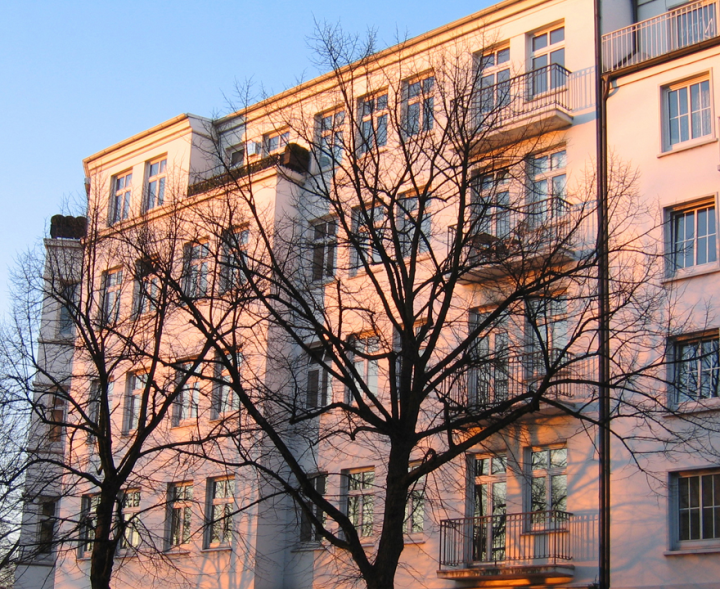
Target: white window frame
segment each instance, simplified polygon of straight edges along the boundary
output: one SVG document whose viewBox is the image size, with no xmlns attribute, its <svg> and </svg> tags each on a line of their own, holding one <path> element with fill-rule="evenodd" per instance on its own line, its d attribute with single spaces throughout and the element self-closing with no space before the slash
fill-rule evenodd
<svg viewBox="0 0 720 589">
<path fill-rule="evenodd" d="M 313 282 L 322 282 L 334 278 L 335 274 L 337 243 L 337 223 L 335 219 L 316 219 L 310 223 L 310 228 L 312 243 L 311 252 L 312 250 L 311 273 Z"/>
<path fill-rule="evenodd" d="M 153 266 L 153 262 L 149 260 L 145 260 L 137 263 L 136 282 L 135 312 L 137 316 L 149 313 L 153 313 L 157 311 L 161 290 L 160 278 L 154 273 Z"/>
<path fill-rule="evenodd" d="M 321 542 L 321 537 L 305 511 L 301 509 L 300 514 L 300 532 L 299 534 L 300 542 L 313 543 Z M 310 482 L 314 490 L 324 496 L 327 490 L 327 482 L 328 474 L 324 472 L 320 472 L 315 474 L 309 475 Z M 325 515 L 322 509 L 317 505 L 308 500 L 307 504 L 314 516 L 324 524 L 325 520 Z"/>
<path fill-rule="evenodd" d="M 432 237 L 432 220 L 430 206 L 432 199 L 431 195 L 423 195 L 425 206 L 422 218 L 418 224 L 419 197 L 411 194 L 399 197 L 396 202 L 396 217 L 395 222 L 397 235 L 401 249 L 397 258 L 406 258 L 410 256 L 412 242 L 418 229 L 421 234 L 418 238 L 417 254 L 421 254 L 430 251 L 430 241 Z"/>
<path fill-rule="evenodd" d="M 117 323 L 120 316 L 122 287 L 123 283 L 123 274 L 124 272 L 122 268 L 116 268 L 105 271 L 103 275 L 103 290 L 102 313 L 102 317 L 104 325 L 113 325 Z"/>
<path fill-rule="evenodd" d="M 141 507 L 140 509 L 141 497 L 141 490 L 137 488 L 122 490 L 120 499 L 121 511 L 126 526 L 122 537 L 118 546 L 119 550 L 125 552 L 131 552 L 138 549 L 142 540 L 140 532 L 142 525 L 140 519 Z"/>
<path fill-rule="evenodd" d="M 127 378 L 125 404 L 124 431 L 127 433 L 137 430 L 139 423 L 140 408 L 142 404 L 142 396 L 146 388 L 148 375 L 141 372 L 128 373 Z"/>
<path fill-rule="evenodd" d="M 111 199 L 109 211 L 108 225 L 113 225 L 129 218 L 130 213 L 132 189 L 132 170 L 128 170 L 112 177 L 111 182 Z"/>
<path fill-rule="evenodd" d="M 330 169 L 341 162 L 345 145 L 344 146 L 345 111 L 341 109 L 331 111 L 317 115 L 317 156 L 318 166 L 320 170 Z"/>
<path fill-rule="evenodd" d="M 283 131 L 264 134 L 262 140 L 262 157 L 266 157 L 272 154 L 283 151 L 290 141 L 290 130 L 285 130 Z"/>
<path fill-rule="evenodd" d="M 58 312 L 57 333 L 58 338 L 63 339 L 73 338 L 75 332 L 75 315 L 76 311 L 75 307 L 78 303 L 79 283 L 66 283 L 61 285 L 58 304 L 59 304 Z"/>
<path fill-rule="evenodd" d="M 172 426 L 175 427 L 197 423 L 199 412 L 200 384 L 201 375 L 194 374 L 199 370 L 199 367 L 193 368 L 193 363 L 186 363 L 178 370 L 177 379 L 179 381 L 187 376 L 187 380 L 175 399 L 172 410 Z M 188 375 L 191 370 L 194 373 Z"/>
<path fill-rule="evenodd" d="M 529 51 L 530 58 L 529 69 L 533 73 L 530 82 L 530 96 L 534 97 L 566 88 L 567 83 L 567 77 L 564 72 L 565 64 L 565 27 L 563 22 L 533 32 L 528 35 Z M 554 65 L 560 66 L 564 70 L 557 70 Z"/>
<path fill-rule="evenodd" d="M 683 206 L 679 206 L 666 209 L 666 242 L 668 246 L 667 267 L 669 276 L 703 266 L 718 265 L 718 223 L 716 202 L 714 197 Z M 693 234 L 691 238 L 686 237 L 690 230 Z"/>
<path fill-rule="evenodd" d="M 357 114 L 358 124 L 358 154 L 362 155 L 377 148 L 386 146 L 388 138 L 388 124 L 389 120 L 388 101 L 388 91 L 384 90 L 364 97 L 358 100 Z"/>
<path fill-rule="evenodd" d="M 209 294 L 210 284 L 210 272 L 211 254 L 209 241 L 198 241 L 186 244 L 185 249 L 185 295 L 194 299 L 205 297 Z"/>
<path fill-rule="evenodd" d="M 223 293 L 231 291 L 246 283 L 246 276 L 243 270 L 247 264 L 247 256 L 250 234 L 249 229 L 245 227 L 240 227 L 223 232 L 221 248 L 222 247 L 220 278 L 220 286 Z"/>
<path fill-rule="evenodd" d="M 567 512 L 568 486 L 568 451 L 566 445 L 558 446 L 553 445 L 546 447 L 535 447 L 527 449 L 527 464 L 526 509 L 530 514 L 529 523 L 532 529 L 547 530 L 549 525 L 557 526 L 556 520 L 561 518 L 548 517 L 547 513 L 552 511 Z M 560 495 L 564 487 L 565 495 Z"/>
<path fill-rule="evenodd" d="M 145 197 L 144 200 L 144 211 L 147 212 L 153 209 L 160 207 L 164 204 L 167 179 L 167 157 L 163 156 L 147 162 L 146 167 Z"/>
<path fill-rule="evenodd" d="M 526 377 L 530 380 L 538 380 L 544 378 L 546 367 L 544 361 L 546 355 L 551 364 L 563 353 L 569 343 L 568 309 L 568 299 L 559 295 L 554 297 L 548 297 L 532 298 L 527 301 L 525 318 L 526 322 Z"/>
<path fill-rule="evenodd" d="M 413 485 L 408 491 L 408 495 L 406 503 L 405 512 L 404 531 L 406 535 L 415 536 L 424 533 L 425 523 L 425 492 L 426 478 L 423 474 Z M 411 471 L 419 467 L 422 462 L 414 462 L 409 465 Z"/>
<path fill-rule="evenodd" d="M 59 505 L 59 497 L 40 497 L 37 507 L 38 511 L 37 513 L 38 517 L 36 537 L 37 539 L 37 550 L 38 554 L 49 554 L 53 552 L 57 520 L 57 513 Z"/>
<path fill-rule="evenodd" d="M 168 526 L 167 545 L 168 549 L 177 549 L 190 544 L 192 533 L 192 518 L 193 496 L 194 491 L 193 482 L 179 482 L 171 483 L 168 487 Z"/>
<path fill-rule="evenodd" d="M 691 337 L 678 338 L 671 341 L 673 384 L 674 394 L 670 404 L 676 406 L 689 403 L 707 402 L 720 397 L 720 336 L 716 331 Z"/>
<path fill-rule="evenodd" d="M 375 471 L 373 467 L 348 470 L 342 471 L 345 512 L 351 523 L 356 529 L 361 538 L 374 536 L 374 528 Z"/>
<path fill-rule="evenodd" d="M 359 376 L 366 385 L 369 392 L 377 399 L 379 395 L 379 360 L 365 357 L 357 353 L 353 353 L 353 364 L 355 369 Z M 377 354 L 380 350 L 380 342 L 377 336 L 371 335 L 369 336 L 352 336 L 354 348 L 362 354 L 367 356 Z M 358 392 L 362 397 L 366 397 L 367 393 L 360 383 L 355 380 L 355 386 Z M 348 390 L 348 404 L 354 404 L 355 400 L 350 390 Z"/>
<path fill-rule="evenodd" d="M 715 132 L 713 114 L 713 86 L 710 75 L 706 73 L 661 87 L 662 107 L 662 152 L 670 152 L 715 138 Z M 698 96 L 700 103 L 693 105 L 693 88 L 697 88 L 701 92 Z M 675 126 L 674 121 L 677 121 L 677 130 Z"/>
<path fill-rule="evenodd" d="M 541 229 L 549 223 L 558 223 L 565 219 L 570 207 L 567 198 L 567 152 L 565 147 L 561 146 L 552 150 L 530 156 L 527 161 L 528 176 L 527 211 L 527 225 L 533 229 Z"/>
<path fill-rule="evenodd" d="M 213 392 L 212 407 L 212 419 L 219 419 L 229 414 L 237 413 L 240 409 L 240 400 L 236 393 L 232 388 L 230 376 L 227 368 L 221 359 L 218 356 L 215 363 L 216 380 Z M 226 352 L 226 359 L 234 364 L 239 374 L 241 374 L 244 362 L 244 358 L 240 352 Z"/>
<path fill-rule="evenodd" d="M 435 112 L 434 96 L 435 92 L 435 74 L 429 73 L 412 78 L 403 82 L 403 125 L 404 135 L 409 138 L 424 133 L 432 131 L 434 126 Z"/>
<path fill-rule="evenodd" d="M 95 535 L 95 530 L 97 523 L 97 510 L 100 498 L 99 494 L 85 494 L 81 496 L 81 508 L 80 541 L 78 551 L 79 558 L 89 558 L 92 552 Z"/>
<path fill-rule="evenodd" d="M 512 192 L 512 178 L 508 169 L 477 174 L 472 180 L 472 201 L 470 215 L 473 233 L 482 241 L 487 240 L 488 247 L 499 240 L 504 240 L 509 238 L 514 227 Z"/>
<path fill-rule="evenodd" d="M 512 101 L 510 48 L 508 43 L 503 43 L 493 48 L 475 55 L 475 67 L 477 68 L 476 79 L 478 85 L 477 106 L 479 113 L 486 116 L 497 112 L 504 107 L 509 105 Z"/>
<path fill-rule="evenodd" d="M 384 250 L 388 253 L 387 226 L 388 222 L 386 210 L 381 204 L 371 208 L 356 207 L 352 212 L 352 230 L 357 242 L 357 248 L 350 246 L 350 273 L 352 277 L 364 269 L 363 258 L 371 266 L 383 263 L 380 249 L 376 245 L 379 241 L 382 245 Z"/>
<path fill-rule="evenodd" d="M 232 541 L 233 529 L 233 513 L 235 509 L 235 477 L 222 476 L 208 479 L 207 489 L 206 526 L 205 548 L 216 548 L 229 547 Z"/>
<path fill-rule="evenodd" d="M 311 411 L 322 408 L 332 402 L 332 375 L 324 366 L 331 362 L 328 354 L 321 348 L 311 350 L 308 355 L 307 360 L 307 367 L 305 397 L 305 408 Z"/>
<path fill-rule="evenodd" d="M 717 514 L 720 509 L 720 502 L 715 503 L 713 497 L 718 495 L 717 489 L 720 484 L 720 468 L 705 468 L 700 469 L 670 473 L 670 494 L 669 501 L 671 537 L 671 549 L 680 551 L 708 548 L 716 548 L 720 543 L 720 526 L 716 526 Z M 705 485 L 709 486 L 709 493 L 703 493 Z"/>
</svg>

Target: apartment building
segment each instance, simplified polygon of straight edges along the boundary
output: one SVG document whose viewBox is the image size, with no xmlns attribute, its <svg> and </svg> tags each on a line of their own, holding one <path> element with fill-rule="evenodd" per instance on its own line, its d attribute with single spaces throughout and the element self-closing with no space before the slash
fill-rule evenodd
<svg viewBox="0 0 720 589">
<path fill-rule="evenodd" d="M 337 70 L 217 121 L 184 114 L 86 158 L 88 186 L 87 232 L 55 227 L 48 249 L 47 282 L 54 294 L 44 308 L 41 348 L 52 361 L 35 388 L 40 418 L 32 435 L 69 467 L 30 473 L 23 534 L 27 555 L 17 570 L 16 587 L 89 588 L 102 486 L 118 480 L 110 521 L 117 528 L 112 587 L 157 586 L 300 588 L 353 585 L 362 559 L 377 563 L 402 542 L 395 587 L 590 587 L 597 582 L 598 520 L 594 281 L 596 128 L 594 94 L 593 4 L 586 0 L 509 0 Z M 720 459 L 717 455 L 718 321 L 711 300 L 718 273 L 715 179 L 719 169 L 713 65 L 720 65 L 716 2 L 615 2 L 604 3 L 601 67 L 609 85 L 607 99 L 615 310 L 613 320 L 612 586 L 620 588 L 711 588 L 720 574 Z M 406 485 L 401 506 L 389 492 L 401 453 L 406 473 L 422 473 Z M 396 433 L 415 410 L 412 445 Z"/>
</svg>

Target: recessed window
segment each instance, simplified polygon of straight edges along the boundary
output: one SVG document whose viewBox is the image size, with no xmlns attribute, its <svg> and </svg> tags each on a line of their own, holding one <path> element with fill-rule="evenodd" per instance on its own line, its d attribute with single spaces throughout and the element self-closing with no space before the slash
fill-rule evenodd
<svg viewBox="0 0 720 589">
<path fill-rule="evenodd" d="M 717 262 L 717 226 L 715 204 L 711 202 L 702 204 L 692 208 L 673 210 L 669 211 L 672 250 L 671 255 L 671 270 L 675 271 L 694 266 Z"/>
<path fill-rule="evenodd" d="M 377 356 L 380 348 L 378 337 L 368 337 L 358 338 L 354 337 L 351 339 L 353 351 L 353 365 L 358 377 L 354 379 L 354 389 L 360 397 L 365 397 L 369 394 L 376 398 L 378 395 L 379 362 Z M 355 399 L 352 393 L 354 391 L 348 391 L 349 395 L 349 402 L 354 403 Z"/>
<path fill-rule="evenodd" d="M 473 545 L 473 560 L 484 562 L 505 560 L 506 542 L 507 486 L 507 456 L 503 452 L 490 456 L 476 456 L 471 458 L 470 468 L 474 470 L 473 477 L 473 515 L 476 529 Z"/>
<path fill-rule="evenodd" d="M 57 500 L 53 499 L 44 499 L 39 506 L 39 518 L 37 534 L 38 554 L 47 554 L 52 551 L 55 534 Z"/>
<path fill-rule="evenodd" d="M 531 514 L 531 525 L 543 527 L 557 518 L 554 512 L 567 512 L 567 448 L 562 448 L 540 449 L 534 449 L 530 451 L 528 501 Z"/>
<path fill-rule="evenodd" d="M 311 223 L 312 239 L 312 281 L 321 281 L 333 277 L 335 273 L 336 232 L 336 222 L 333 220 L 318 220 Z"/>
<path fill-rule="evenodd" d="M 75 332 L 75 323 L 78 311 L 77 307 L 79 287 L 78 283 L 69 283 L 62 285 L 58 298 L 60 306 L 59 311 L 57 334 L 59 338 L 71 338 Z"/>
<path fill-rule="evenodd" d="M 109 224 L 111 225 L 129 217 L 131 201 L 131 194 L 132 172 L 127 172 L 114 177 L 112 181 L 112 190 L 109 217 Z"/>
<path fill-rule="evenodd" d="M 121 513 L 124 525 L 123 534 L 121 538 L 119 548 L 126 551 L 136 549 L 139 547 L 141 541 L 140 528 L 141 530 L 140 513 L 141 490 L 137 489 L 129 489 L 122 492 L 121 501 Z"/>
<path fill-rule="evenodd" d="M 286 132 L 268 134 L 264 135 L 262 141 L 262 153 L 263 157 L 270 155 L 284 149 L 288 145 L 290 137 L 290 131 L 284 131 Z"/>
<path fill-rule="evenodd" d="M 145 210 L 148 211 L 156 207 L 162 206 L 164 202 L 166 185 L 166 159 L 161 159 L 147 164 L 147 179 L 145 199 Z"/>
<path fill-rule="evenodd" d="M 240 408 L 240 400 L 234 388 L 230 370 L 225 362 L 229 364 L 237 374 L 241 374 L 244 361 L 242 354 L 238 352 L 227 352 L 223 357 L 216 358 L 215 368 L 216 380 L 213 393 L 212 416 L 213 419 L 218 419 L 228 414 L 237 413 Z"/>
<path fill-rule="evenodd" d="M 138 315 L 157 311 L 160 300 L 161 291 L 160 280 L 154 263 L 150 260 L 144 260 L 137 263 L 136 268 L 136 282 L 135 313 Z"/>
<path fill-rule="evenodd" d="M 546 376 L 548 364 L 552 364 L 562 357 L 568 344 L 567 300 L 562 298 L 537 298 L 528 300 L 526 307 L 526 346 L 527 354 L 525 362 L 526 378 L 531 381 L 542 380 Z"/>
<path fill-rule="evenodd" d="M 386 209 L 380 206 L 369 208 L 355 207 L 352 216 L 352 224 L 353 238 L 358 241 L 356 245 L 351 243 L 350 258 L 350 274 L 354 275 L 367 264 L 372 265 L 381 263 L 383 259 L 383 253 L 391 243 L 387 236 L 389 236 Z"/>
<path fill-rule="evenodd" d="M 129 373 L 127 377 L 125 408 L 124 428 L 125 432 L 135 431 L 138 427 L 143 395 L 147 386 L 148 378 L 146 374 L 142 373 Z"/>
<path fill-rule="evenodd" d="M 703 545 L 703 541 L 717 541 L 720 537 L 720 472 L 716 471 L 674 475 L 674 486 L 676 486 L 676 498 L 673 506 L 677 523 L 677 532 L 676 539 L 680 544 L 680 548 Z"/>
<path fill-rule="evenodd" d="M 408 258 L 413 252 L 422 253 L 430 250 L 431 228 L 431 215 L 428 209 L 432 198 L 425 194 L 422 198 L 423 206 L 422 214 L 419 209 L 420 199 L 415 196 L 402 196 L 396 200 L 396 224 L 397 236 L 400 247 L 397 258 Z"/>
<path fill-rule="evenodd" d="M 373 536 L 374 505 L 375 473 L 373 468 L 352 471 L 347 471 L 343 473 L 345 492 L 346 513 L 351 523 L 356 529 L 361 537 Z"/>
<path fill-rule="evenodd" d="M 718 377 L 720 373 L 720 358 L 718 340 L 718 335 L 677 341 L 674 346 L 674 361 L 676 404 L 688 401 L 699 401 L 718 397 Z"/>
<path fill-rule="evenodd" d="M 426 77 L 406 82 L 404 87 L 405 97 L 405 102 L 404 107 L 405 113 L 404 130 L 406 136 L 412 136 L 416 135 L 422 131 L 428 131 L 432 129 L 434 125 L 434 93 L 435 79 L 432 75 Z"/>
<path fill-rule="evenodd" d="M 670 85 L 663 89 L 663 107 L 665 144 L 666 150 L 671 150 L 677 145 L 712 135 L 712 122 L 710 86 L 708 78 Z"/>
<path fill-rule="evenodd" d="M 168 508 L 169 530 L 168 545 L 171 547 L 177 547 L 189 544 L 191 536 L 193 485 L 190 481 L 183 483 L 175 483 L 171 484 L 168 490 Z"/>
<path fill-rule="evenodd" d="M 173 404 L 172 421 L 172 426 L 179 426 L 189 422 L 195 422 L 198 417 L 200 382 L 200 376 L 193 372 L 193 365 L 189 363 L 184 365 L 178 370 L 177 377 L 178 382 L 185 378 L 185 382 L 180 391 Z"/>
<path fill-rule="evenodd" d="M 97 523 L 97 511 L 100 500 L 100 496 L 96 494 L 83 495 L 81 499 L 81 518 L 80 533 L 79 556 L 86 558 L 91 555 L 93 548 Z"/>
<path fill-rule="evenodd" d="M 424 475 L 415 482 L 409 490 L 405 513 L 405 534 L 418 534 L 422 533 L 424 529 L 425 511 L 425 486 L 426 480 Z M 409 466 L 411 471 L 419 467 L 421 463 L 413 463 Z"/>
<path fill-rule="evenodd" d="M 117 323 L 120 311 L 120 301 L 123 277 L 123 273 L 122 268 L 105 272 L 103 278 L 104 281 L 102 319 L 105 324 L 110 325 Z"/>
<path fill-rule="evenodd" d="M 341 162 L 344 148 L 343 136 L 343 132 L 345 117 L 345 111 L 339 111 L 318 116 L 318 161 L 320 169 L 326 169 L 335 166 Z"/>
<path fill-rule="evenodd" d="M 313 519 L 304 509 L 300 513 L 300 540 L 303 542 L 316 542 L 321 539 L 313 518 L 324 524 L 325 517 L 321 508 L 317 505 L 308 500 L 306 505 L 312 513 Z M 326 491 L 327 481 L 327 473 L 319 473 L 310 476 L 310 483 L 315 491 L 320 495 L 324 495 Z"/>
<path fill-rule="evenodd" d="M 206 526 L 206 547 L 215 547 L 230 546 L 233 528 L 232 521 L 235 508 L 235 478 L 217 478 L 208 480 L 208 504 L 207 508 L 208 518 Z"/>
<path fill-rule="evenodd" d="M 332 379 L 330 374 L 326 367 L 331 361 L 329 354 L 323 354 L 323 349 L 317 349 L 312 351 L 309 355 L 308 361 L 306 395 L 306 408 L 310 410 L 326 406 L 332 399 Z"/>
<path fill-rule="evenodd" d="M 210 264 L 210 248 L 208 243 L 193 243 L 185 245 L 185 276 L 184 285 L 186 297 L 195 298 L 205 297 L 208 292 L 208 283 Z"/>
<path fill-rule="evenodd" d="M 222 249 L 220 261 L 220 287 L 221 293 L 226 293 L 234 290 L 238 288 L 246 282 L 246 275 L 243 270 L 247 268 L 247 255 L 249 240 L 249 230 L 245 229 L 232 229 L 223 233 L 221 247 Z"/>
<path fill-rule="evenodd" d="M 387 142 L 388 122 L 388 96 L 386 92 L 378 95 L 361 99 L 358 106 L 359 111 L 358 115 L 360 130 L 358 152 L 362 154 L 372 150 L 373 148 L 385 146 Z"/>
</svg>

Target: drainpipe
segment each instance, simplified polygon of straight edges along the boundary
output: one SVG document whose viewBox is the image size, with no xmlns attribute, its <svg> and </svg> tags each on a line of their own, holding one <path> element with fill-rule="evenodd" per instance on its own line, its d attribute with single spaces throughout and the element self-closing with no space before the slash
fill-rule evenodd
<svg viewBox="0 0 720 589">
<path fill-rule="evenodd" d="M 594 0 L 596 133 L 597 189 L 597 213 L 598 231 L 597 238 L 599 335 L 598 339 L 599 421 L 598 441 L 599 483 L 599 564 L 598 589 L 610 589 L 610 421 L 610 391 L 609 387 L 610 369 L 609 290 L 609 264 L 607 183 L 608 179 L 607 148 L 607 87 L 609 80 L 602 75 L 602 47 L 601 0 Z"/>
</svg>

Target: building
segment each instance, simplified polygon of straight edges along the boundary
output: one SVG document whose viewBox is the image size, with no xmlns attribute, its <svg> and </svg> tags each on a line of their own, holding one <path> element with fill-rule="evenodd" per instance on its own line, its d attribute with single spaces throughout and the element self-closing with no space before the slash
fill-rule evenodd
<svg viewBox="0 0 720 589">
<path fill-rule="evenodd" d="M 400 537 L 404 546 L 394 584 L 436 587 L 591 587 L 597 580 L 598 489 L 595 447 L 594 328 L 594 186 L 586 177 L 595 164 L 593 5 L 587 0 L 510 0 L 337 70 L 217 121 L 184 114 L 85 159 L 88 188 L 87 234 L 63 231 L 48 242 L 48 298 L 43 321 L 44 378 L 36 384 L 39 447 L 80 471 L 31 472 L 23 532 L 28 554 L 19 568 L 15 587 L 88 587 L 103 498 L 111 497 L 108 524 L 115 528 L 113 587 L 154 586 L 293 588 L 352 585 L 359 561 L 390 559 Z M 710 297 L 718 278 L 714 64 L 720 65 L 717 5 L 703 0 L 675 5 L 617 0 L 605 4 L 602 67 L 610 86 L 607 100 L 613 195 L 614 352 L 617 442 L 613 449 L 612 562 L 613 588 L 714 587 L 720 571 L 720 463 L 717 454 L 718 322 Z M 399 464 L 418 474 L 399 504 L 389 490 Z M 413 443 L 395 434 L 414 410 Z M 342 542 L 361 553 L 352 564 Z"/>
</svg>

